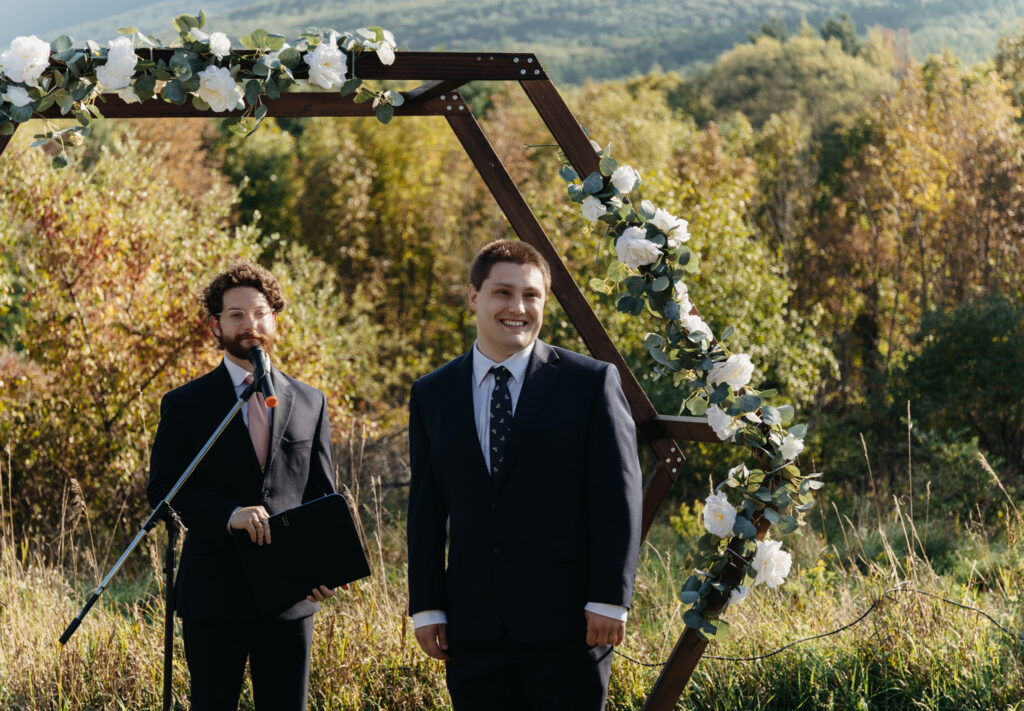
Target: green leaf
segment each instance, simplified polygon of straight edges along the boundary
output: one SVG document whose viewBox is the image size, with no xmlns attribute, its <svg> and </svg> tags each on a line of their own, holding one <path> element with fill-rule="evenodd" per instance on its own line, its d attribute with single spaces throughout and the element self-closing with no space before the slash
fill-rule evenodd
<svg viewBox="0 0 1024 711">
<path fill-rule="evenodd" d="M 680 263 L 684 271 L 691 274 L 699 273 L 699 266 L 700 260 L 698 252 L 690 252 L 688 260 L 684 265 L 680 259 Z"/>
<path fill-rule="evenodd" d="M 266 48 L 272 51 L 281 50 L 286 42 L 286 39 L 284 35 L 273 33 L 267 33 Z"/>
<path fill-rule="evenodd" d="M 211 108 L 208 103 L 197 95 L 193 95 L 191 98 L 191 101 L 194 108 L 200 111 L 207 111 Z"/>
<path fill-rule="evenodd" d="M 780 424 L 784 425 L 791 421 L 795 414 L 794 408 L 790 405 L 784 405 L 777 408 L 781 419 Z"/>
<path fill-rule="evenodd" d="M 341 96 L 346 96 L 356 91 L 362 84 L 362 79 L 357 77 L 352 77 L 345 82 L 340 89 L 339 92 Z"/>
<path fill-rule="evenodd" d="M 683 620 L 686 627 L 693 629 L 700 629 L 704 623 L 704 619 L 702 615 L 691 608 L 683 614 Z"/>
<path fill-rule="evenodd" d="M 750 412 L 754 412 L 762 405 L 762 398 L 753 395 L 745 394 L 735 400 L 732 409 L 737 410 L 735 414 L 744 414 Z"/>
<path fill-rule="evenodd" d="M 601 157 L 599 164 L 599 168 L 602 175 L 607 176 L 611 176 L 613 172 L 617 169 L 618 165 L 617 161 L 609 156 Z"/>
<path fill-rule="evenodd" d="M 166 83 L 161 90 L 161 95 L 167 100 L 175 104 L 180 105 L 184 104 L 186 97 L 186 93 L 183 89 L 179 81 L 173 80 Z"/>
<path fill-rule="evenodd" d="M 68 166 L 69 160 L 66 152 L 62 151 L 59 154 L 55 155 L 52 161 L 52 166 L 57 169 L 62 169 Z"/>
<path fill-rule="evenodd" d="M 779 533 L 785 535 L 795 532 L 799 527 L 799 526 L 796 520 L 793 516 L 785 516 L 780 518 L 777 525 Z"/>
<path fill-rule="evenodd" d="M 254 113 L 256 119 L 261 122 L 266 116 L 268 112 L 268 107 L 265 105 L 258 105 Z"/>
<path fill-rule="evenodd" d="M 666 290 L 670 285 L 670 279 L 666 276 L 661 276 L 654 280 L 651 286 L 652 291 L 660 293 Z"/>
<path fill-rule="evenodd" d="M 589 284 L 590 288 L 595 291 L 606 294 L 610 294 L 612 290 L 610 285 L 606 280 L 594 277 L 590 279 Z"/>
<path fill-rule="evenodd" d="M 636 305 L 637 298 L 627 293 L 621 293 L 616 302 L 616 308 L 619 312 L 626 313 L 631 313 Z"/>
<path fill-rule="evenodd" d="M 767 405 L 764 405 L 761 410 L 761 417 L 763 422 L 768 425 L 781 425 L 781 415 L 778 409 Z"/>
<path fill-rule="evenodd" d="M 245 100 L 247 105 L 254 105 L 258 102 L 259 97 L 263 90 L 262 82 L 256 79 L 250 79 L 246 81 L 244 89 Z"/>
<path fill-rule="evenodd" d="M 32 104 L 20 107 L 11 107 L 9 110 L 9 114 L 12 120 L 16 123 L 24 123 L 32 118 L 33 111 Z"/>
<path fill-rule="evenodd" d="M 99 119 L 103 119 L 104 117 L 101 112 L 97 105 L 93 103 L 89 103 L 84 107 L 94 118 Z"/>
<path fill-rule="evenodd" d="M 353 99 L 353 102 L 358 104 L 365 103 L 374 99 L 375 98 L 372 92 L 364 90 L 360 90 Z"/>
<path fill-rule="evenodd" d="M 794 437 L 802 439 L 806 436 L 807 427 L 803 424 L 798 424 L 789 429 L 789 434 Z"/>
<path fill-rule="evenodd" d="M 668 358 L 666 353 L 662 349 L 658 348 L 648 348 L 649 353 L 655 361 L 662 365 L 668 365 Z"/>
<path fill-rule="evenodd" d="M 720 334 L 719 339 L 720 342 L 725 340 L 732 336 L 735 331 L 735 327 L 730 325 Z"/>
<path fill-rule="evenodd" d="M 717 628 L 713 636 L 715 640 L 720 642 L 725 640 L 729 635 L 731 631 L 730 625 L 724 620 L 718 619 L 715 624 L 716 624 Z"/>
<path fill-rule="evenodd" d="M 690 591 L 682 591 L 679 596 L 682 603 L 688 605 L 692 604 L 699 599 L 699 593 L 694 590 Z"/>
<path fill-rule="evenodd" d="M 659 334 L 650 332 L 645 335 L 644 342 L 644 346 L 647 348 L 659 348 L 663 346 L 666 340 Z"/>
<path fill-rule="evenodd" d="M 178 31 L 183 34 L 186 33 L 193 28 L 198 27 L 198 21 L 192 16 L 185 13 L 174 18 L 174 24 Z"/>
<path fill-rule="evenodd" d="M 201 9 L 199 15 L 197 19 L 198 23 L 198 28 L 202 28 L 206 23 L 207 18 L 204 9 Z"/>
<path fill-rule="evenodd" d="M 570 182 L 574 181 L 578 178 L 578 174 L 570 166 L 566 165 L 561 168 L 559 174 L 565 181 Z"/>
<path fill-rule="evenodd" d="M 625 286 L 631 295 L 637 296 L 643 293 L 646 287 L 646 281 L 645 277 L 633 275 L 625 279 Z"/>
<path fill-rule="evenodd" d="M 67 114 L 71 109 L 74 103 L 74 99 L 69 91 L 65 89 L 59 89 L 51 95 L 59 106 L 62 114 Z"/>
<path fill-rule="evenodd" d="M 599 172 L 592 172 L 583 182 L 583 189 L 585 193 L 592 195 L 601 191 L 604 186 L 603 178 Z"/>
<path fill-rule="evenodd" d="M 250 35 L 243 35 L 238 39 L 244 48 L 252 50 L 256 50 L 259 49 L 257 43 L 250 33 Z"/>
<path fill-rule="evenodd" d="M 572 183 L 567 186 L 567 192 L 571 202 L 580 203 L 585 199 L 586 195 L 583 189 L 579 184 Z"/>
<path fill-rule="evenodd" d="M 702 397 L 696 396 L 687 401 L 686 408 L 693 416 L 700 417 L 704 416 L 706 413 L 708 405 Z"/>
<path fill-rule="evenodd" d="M 48 94 L 42 97 L 37 106 L 35 111 L 43 112 L 55 103 L 54 95 Z"/>
<path fill-rule="evenodd" d="M 389 104 L 381 104 L 376 110 L 376 114 L 377 118 L 381 123 L 386 124 L 394 117 L 394 107 Z"/>
<path fill-rule="evenodd" d="M 768 507 L 762 510 L 764 516 L 771 524 L 775 524 L 779 522 L 780 518 L 779 513 L 775 509 Z"/>
<path fill-rule="evenodd" d="M 281 94 L 280 92 L 278 82 L 275 82 L 273 78 L 271 77 L 264 82 L 264 87 L 266 95 L 271 99 L 279 99 Z"/>
<path fill-rule="evenodd" d="M 92 117 L 88 111 L 82 110 L 81 109 L 74 112 L 74 115 L 79 124 L 83 126 L 89 126 L 92 121 Z"/>
<path fill-rule="evenodd" d="M 59 53 L 68 51 L 73 48 L 73 42 L 72 38 L 66 35 L 62 35 L 53 41 L 52 46 L 53 51 Z"/>
<path fill-rule="evenodd" d="M 666 319 L 673 321 L 677 321 L 681 316 L 680 308 L 677 302 L 673 301 L 669 301 L 662 308 L 662 313 Z"/>
<path fill-rule="evenodd" d="M 741 515 L 737 515 L 733 528 L 733 533 L 743 538 L 747 539 L 756 537 L 757 530 L 752 521 L 748 518 Z"/>
<path fill-rule="evenodd" d="M 139 28 L 132 26 L 117 28 L 117 32 L 122 35 L 133 35 L 139 33 Z"/>
</svg>

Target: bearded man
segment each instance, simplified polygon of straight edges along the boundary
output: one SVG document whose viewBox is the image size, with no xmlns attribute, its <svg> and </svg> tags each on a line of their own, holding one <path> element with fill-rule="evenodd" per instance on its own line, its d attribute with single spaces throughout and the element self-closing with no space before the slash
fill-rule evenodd
<svg viewBox="0 0 1024 711">
<path fill-rule="evenodd" d="M 334 492 L 331 441 L 325 394 L 267 365 L 279 402 L 270 410 L 259 393 L 251 396 L 171 502 L 187 528 L 176 587 L 177 611 L 182 620 L 185 653 L 191 679 L 191 711 L 237 709 L 245 665 L 249 660 L 255 706 L 262 711 L 304 711 L 306 707 L 313 619 L 320 602 L 334 595 L 334 590 L 320 585 L 307 598 L 274 615 L 261 615 L 250 592 L 253 571 L 245 571 L 232 536 L 243 534 L 259 545 L 272 545 L 268 516 Z M 160 421 L 152 449 L 148 497 L 155 507 L 167 494 L 248 385 L 254 367 L 246 356 L 254 345 L 272 353 L 278 317 L 285 305 L 279 284 L 269 271 L 245 261 L 216 276 L 202 294 L 210 328 L 224 352 L 222 363 L 212 371 L 164 395 L 161 405 Z"/>
</svg>

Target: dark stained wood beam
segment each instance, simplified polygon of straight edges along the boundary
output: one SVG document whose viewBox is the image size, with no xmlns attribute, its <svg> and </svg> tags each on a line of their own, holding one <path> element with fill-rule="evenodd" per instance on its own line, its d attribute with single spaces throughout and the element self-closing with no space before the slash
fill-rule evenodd
<svg viewBox="0 0 1024 711">
<path fill-rule="evenodd" d="M 412 102 L 422 102 L 427 100 L 444 96 L 459 89 L 465 82 L 461 80 L 436 80 L 425 82 L 411 90 L 402 93 L 407 103 Z"/>
<path fill-rule="evenodd" d="M 715 443 L 721 443 L 721 441 L 710 426 L 706 417 L 672 416 L 658 415 L 645 425 L 643 432 L 646 437 L 651 439 L 662 438 Z"/>
<path fill-rule="evenodd" d="M 352 95 L 344 97 L 332 92 L 290 92 L 277 99 L 266 99 L 265 103 L 268 108 L 268 116 L 281 117 L 307 117 L 312 116 L 351 117 L 374 116 L 374 111 L 371 102 L 355 103 Z M 214 112 L 196 109 L 188 102 L 181 106 L 155 98 L 145 102 L 127 104 L 115 95 L 109 95 L 101 102 L 96 103 L 105 118 L 183 118 L 187 117 L 224 118 L 243 116 L 243 111 Z M 443 101 L 438 97 L 405 103 L 395 109 L 395 116 L 447 115 L 453 111 L 469 111 L 461 101 L 454 105 L 451 101 Z M 74 118 L 70 115 L 62 115 L 58 106 L 54 105 L 41 114 L 45 118 Z"/>
</svg>

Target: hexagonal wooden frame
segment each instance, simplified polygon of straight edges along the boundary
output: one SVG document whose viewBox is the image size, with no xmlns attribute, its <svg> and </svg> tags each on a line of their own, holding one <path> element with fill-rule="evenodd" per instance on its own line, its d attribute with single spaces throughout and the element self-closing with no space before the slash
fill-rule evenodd
<svg viewBox="0 0 1024 711">
<path fill-rule="evenodd" d="M 599 158 L 591 143 L 533 54 L 497 53 L 400 52 L 392 65 L 382 65 L 374 54 L 360 55 L 356 64 L 359 76 L 365 79 L 422 81 L 418 87 L 404 93 L 405 104 L 395 109 L 395 116 L 444 116 L 520 239 L 537 248 L 551 264 L 552 290 L 594 357 L 616 365 L 638 430 L 659 459 L 643 490 L 642 534 L 645 538 L 661 505 L 678 476 L 684 457 L 675 440 L 720 442 L 704 418 L 660 416 L 590 306 L 458 91 L 459 87 L 476 80 L 518 82 L 578 174 L 584 176 L 598 170 Z M 692 629 L 685 629 L 644 704 L 643 711 L 668 711 L 674 708 L 707 644 Z M 335 93 L 290 92 L 275 100 L 265 99 L 269 117 L 358 117 L 375 115 L 372 106 Z M 189 105 L 177 105 L 156 99 L 130 105 L 117 100 L 107 101 L 100 107 L 106 118 L 151 118 L 214 117 L 209 111 L 200 111 Z M 53 106 L 41 114 L 47 118 L 61 118 L 58 106 Z M 13 136 L 0 135 L 0 155 Z M 169 59 L 172 50 L 154 50 L 155 57 Z M 240 111 L 217 113 L 215 117 L 240 116 Z"/>
</svg>

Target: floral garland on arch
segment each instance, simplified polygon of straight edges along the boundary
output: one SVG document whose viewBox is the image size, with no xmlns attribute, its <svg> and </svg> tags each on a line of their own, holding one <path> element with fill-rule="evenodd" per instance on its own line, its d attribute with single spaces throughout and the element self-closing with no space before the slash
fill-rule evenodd
<svg viewBox="0 0 1024 711">
<path fill-rule="evenodd" d="M 771 404 L 779 394 L 773 390 L 758 391 L 748 386 L 755 367 L 747 353 L 732 353 L 722 344 L 734 332 L 730 326 L 717 341 L 710 326 L 695 312 L 684 277 L 698 272 L 700 256 L 685 245 L 690 239 L 688 222 L 640 197 L 641 175 L 631 166 L 618 164 L 608 149 L 590 141 L 600 158 L 599 169 L 582 179 L 564 159 L 560 175 L 568 182 L 568 197 L 580 206 L 584 219 L 604 225 L 618 259 L 609 266 L 605 279 L 591 278 L 591 289 L 610 295 L 617 290 L 616 310 L 639 317 L 645 311 L 662 321 L 661 333 L 647 333 L 644 340 L 655 378 L 671 378 L 682 398 L 680 413 L 706 417 L 720 441 L 746 445 L 758 463 L 755 469 L 739 463 L 704 501 L 703 521 L 706 532 L 698 542 L 702 565 L 683 584 L 679 597 L 687 607 L 683 622 L 706 639 L 723 639 L 730 627 L 721 617 L 728 607 L 743 600 L 752 586 L 780 587 L 791 570 L 792 558 L 776 537 L 796 532 L 814 503 L 812 492 L 821 488 L 820 473 L 803 474 L 794 462 L 804 447 L 805 425 L 792 423 L 795 408 L 787 404 Z M 757 540 L 759 527 L 767 530 L 763 540 Z M 726 579 L 731 567 L 734 573 L 731 585 Z"/>
<path fill-rule="evenodd" d="M 239 40 L 248 51 L 244 56 L 232 49 L 231 40 L 222 32 L 204 33 L 206 17 L 202 10 L 198 16 L 180 15 L 174 21 L 180 37 L 168 59 L 155 59 L 152 50 L 159 48 L 159 41 L 143 34 L 134 27 L 120 28 L 118 37 L 105 48 L 90 40 L 85 49 L 74 49 L 71 37 L 61 36 L 52 45 L 34 36 L 18 36 L 0 56 L 0 135 L 11 135 L 17 125 L 57 104 L 62 114 L 77 119 L 78 125 L 58 130 L 51 122 L 33 145 L 54 145 L 59 149 L 53 161 L 56 167 L 67 166 L 66 144 L 78 145 L 89 132 L 92 121 L 103 117 L 96 101 L 113 93 L 129 104 L 158 97 L 180 106 L 190 99 L 196 109 L 217 112 L 244 110 L 243 116 L 225 120 L 232 131 L 246 136 L 256 130 L 268 112 L 263 98 L 275 99 L 302 79 L 297 76 L 304 68 L 310 84 L 345 95 L 356 93 L 355 102 L 372 101 L 377 119 L 386 124 L 404 100 L 399 92 L 369 89 L 355 74 L 356 56 L 372 50 L 384 65 L 393 64 L 397 47 L 393 33 L 376 25 L 345 33 L 320 29 L 308 30 L 290 44 L 284 36 L 257 29 Z"/>
</svg>

